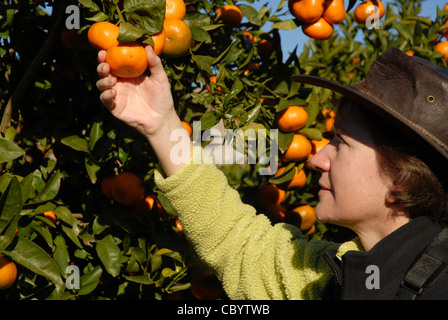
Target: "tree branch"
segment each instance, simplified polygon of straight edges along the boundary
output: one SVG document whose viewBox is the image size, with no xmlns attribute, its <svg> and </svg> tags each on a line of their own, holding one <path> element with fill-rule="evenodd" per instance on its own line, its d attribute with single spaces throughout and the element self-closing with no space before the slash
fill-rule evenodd
<svg viewBox="0 0 448 320">
<path fill-rule="evenodd" d="M 56 20 L 44 44 L 33 60 L 11 96 L 4 110 L 0 125 L 0 132 L 4 135 L 9 126 L 10 126 L 13 112 L 26 96 L 26 92 L 34 80 L 39 70 L 39 69 L 49 56 L 60 37 L 61 30 L 64 22 L 65 12 L 63 4 L 59 1 L 55 1 L 54 4 L 53 14 L 56 16 Z"/>
</svg>

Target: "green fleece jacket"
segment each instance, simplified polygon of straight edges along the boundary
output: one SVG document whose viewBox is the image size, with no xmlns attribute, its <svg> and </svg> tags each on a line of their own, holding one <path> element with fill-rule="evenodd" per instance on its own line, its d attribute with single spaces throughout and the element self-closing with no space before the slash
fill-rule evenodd
<svg viewBox="0 0 448 320">
<path fill-rule="evenodd" d="M 242 202 L 238 192 L 229 186 L 227 178 L 215 164 L 185 164 L 176 174 L 166 178 L 160 170 L 155 172 L 155 182 L 159 189 L 167 198 L 177 213 L 186 235 L 193 245 L 200 259 L 211 267 L 220 279 L 227 294 L 230 299 L 276 299 L 317 299 L 332 275 L 332 271 L 320 255 L 323 250 L 338 248 L 338 256 L 349 250 L 362 250 L 359 241 L 355 240 L 340 245 L 335 243 L 317 240 L 307 241 L 299 229 L 291 225 L 283 223 L 272 225 L 265 215 L 256 213 L 255 208 Z"/>
</svg>

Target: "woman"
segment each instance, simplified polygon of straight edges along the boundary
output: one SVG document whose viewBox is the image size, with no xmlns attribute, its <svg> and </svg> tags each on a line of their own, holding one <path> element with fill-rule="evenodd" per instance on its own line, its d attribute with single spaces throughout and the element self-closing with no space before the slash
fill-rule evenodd
<svg viewBox="0 0 448 320">
<path fill-rule="evenodd" d="M 118 118 L 141 132 L 150 142 L 159 160 L 164 172 L 156 172 L 155 182 L 177 212 L 187 235 L 202 260 L 216 271 L 230 299 L 377 299 L 448 298 L 448 275 L 443 268 L 436 268 L 441 276 L 427 289 L 414 296 L 415 278 L 426 286 L 429 282 L 419 276 L 403 281 L 408 270 L 443 228 L 442 222 L 447 216 L 446 167 L 448 156 L 448 107 L 448 72 L 424 60 L 406 55 L 396 48 L 389 49 L 372 65 L 366 81 L 345 86 L 320 78 L 302 75 L 293 77 L 292 80 L 328 88 L 347 97 L 337 117 L 335 139 L 311 159 L 312 166 L 321 172 L 319 198 L 316 213 L 320 220 L 347 227 L 355 231 L 358 237 L 341 245 L 324 241 L 306 241 L 299 230 L 288 224 L 272 225 L 264 215 L 257 215 L 254 208 L 241 202 L 238 193 L 229 186 L 225 177 L 213 164 L 192 164 L 189 159 L 194 149 L 190 139 L 169 141 L 170 133 L 183 127 L 174 109 L 168 80 L 160 60 L 148 45 L 146 49 L 151 75 L 132 80 L 118 79 L 109 73 L 109 67 L 104 61 L 105 51 L 99 53 L 98 73 L 101 78 L 97 85 L 101 92 L 101 101 Z M 183 143 L 186 151 L 181 164 L 170 161 L 170 149 Z M 421 271 L 412 269 L 411 276 Z"/>
</svg>

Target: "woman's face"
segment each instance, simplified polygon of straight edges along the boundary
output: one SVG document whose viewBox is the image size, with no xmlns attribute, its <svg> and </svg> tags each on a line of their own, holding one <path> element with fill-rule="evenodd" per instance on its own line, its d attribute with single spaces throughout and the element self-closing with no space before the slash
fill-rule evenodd
<svg viewBox="0 0 448 320">
<path fill-rule="evenodd" d="M 322 173 L 319 184 L 322 188 L 319 192 L 319 202 L 316 208 L 316 215 L 319 220 L 347 227 L 356 231 L 361 225 L 372 227 L 381 222 L 381 215 L 387 215 L 390 211 L 386 200 L 388 196 L 391 183 L 389 179 L 382 175 L 377 161 L 375 148 L 371 137 L 366 129 L 362 125 L 362 119 L 356 111 L 356 106 L 349 101 L 347 101 L 341 114 L 336 117 L 335 126 L 335 138 L 311 159 L 311 166 Z"/>
</svg>

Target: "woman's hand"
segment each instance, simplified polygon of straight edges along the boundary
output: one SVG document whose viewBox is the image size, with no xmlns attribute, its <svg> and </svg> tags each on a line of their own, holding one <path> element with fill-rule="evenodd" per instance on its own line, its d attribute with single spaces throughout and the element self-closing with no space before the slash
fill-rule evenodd
<svg viewBox="0 0 448 320">
<path fill-rule="evenodd" d="M 144 75 L 134 78 L 118 78 L 110 73 L 110 67 L 105 61 L 106 52 L 101 50 L 98 54 L 98 64 L 97 71 L 100 78 L 97 83 L 97 87 L 101 91 L 100 100 L 114 116 L 140 132 L 148 139 L 160 163 L 168 176 L 173 174 L 179 170 L 183 164 L 189 161 L 192 154 L 193 145 L 175 110 L 169 81 L 160 58 L 155 55 L 151 46 L 145 46 L 151 76 Z M 171 155 L 172 148 L 187 150 L 181 154 Z M 180 139 L 178 134 L 176 139 L 171 140 L 171 134 L 175 131 L 184 133 Z"/>
<path fill-rule="evenodd" d="M 130 126 L 135 128 L 148 138 L 159 133 L 162 126 L 166 125 L 177 117 L 175 110 L 169 81 L 159 57 L 153 53 L 152 46 L 146 46 L 145 50 L 147 55 L 149 67 L 151 73 L 150 77 L 144 74 L 135 78 L 118 78 L 110 73 L 110 67 L 105 61 L 106 51 L 100 51 L 98 54 L 98 64 L 97 71 L 100 78 L 97 83 L 97 87 L 101 92 L 100 99 L 109 111 L 117 118 L 121 120 Z"/>
</svg>

